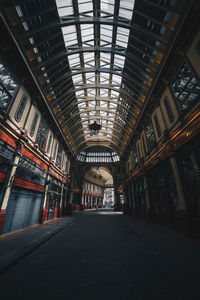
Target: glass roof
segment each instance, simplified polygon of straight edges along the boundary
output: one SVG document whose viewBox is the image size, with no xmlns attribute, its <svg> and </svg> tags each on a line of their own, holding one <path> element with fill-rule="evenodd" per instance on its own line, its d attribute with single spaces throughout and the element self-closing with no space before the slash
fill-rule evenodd
<svg viewBox="0 0 200 300">
<path fill-rule="evenodd" d="M 15 33 L 26 51 L 27 57 L 38 79 L 54 115 L 72 151 L 75 156 L 89 147 L 98 145 L 108 147 L 119 155 L 123 155 L 133 133 L 137 126 L 137 122 L 144 106 L 148 103 L 168 52 L 169 47 L 172 43 L 184 14 L 186 7 L 185 1 L 171 0 L 63 0 L 42 1 L 38 0 L 15 0 L 11 7 L 10 1 L 5 1 L 6 11 L 17 19 L 11 23 Z M 93 135 L 88 126 L 95 121 L 102 125 L 98 135 Z"/>
<path fill-rule="evenodd" d="M 122 76 L 124 68 L 126 51 L 128 44 L 130 29 L 130 22 L 132 17 L 135 0 L 120 0 L 122 1 L 106 0 L 101 1 L 83 0 L 73 1 L 71 0 L 56 0 L 58 12 L 61 21 L 69 20 L 71 15 L 79 20 L 76 24 L 69 25 L 61 28 L 64 40 L 74 87 L 76 98 L 81 120 L 84 137 L 86 141 L 92 138 L 92 133 L 89 129 L 88 125 L 96 121 L 102 125 L 98 138 L 111 137 L 113 133 L 114 121 L 117 111 L 117 104 L 121 102 L 120 95 L 120 89 L 122 82 Z M 119 23 L 113 22 L 116 17 L 114 14 L 115 10 L 119 12 L 118 19 L 122 18 L 126 22 L 128 28 L 121 27 Z M 99 17 L 106 21 L 104 25 L 99 21 Z M 79 22 L 82 17 L 83 22 Z M 109 24 L 106 22 L 109 18 Z"/>
</svg>

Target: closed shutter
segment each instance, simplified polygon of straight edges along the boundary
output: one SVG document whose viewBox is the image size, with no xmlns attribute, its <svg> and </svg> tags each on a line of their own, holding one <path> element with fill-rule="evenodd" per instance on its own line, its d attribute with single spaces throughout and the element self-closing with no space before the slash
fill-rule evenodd
<svg viewBox="0 0 200 300">
<path fill-rule="evenodd" d="M 3 232 L 4 233 L 10 232 L 25 228 L 25 227 L 36 224 L 39 222 L 40 209 L 42 200 L 42 193 L 23 189 L 19 188 L 14 188 L 11 193 L 6 211 L 6 219 Z"/>
</svg>

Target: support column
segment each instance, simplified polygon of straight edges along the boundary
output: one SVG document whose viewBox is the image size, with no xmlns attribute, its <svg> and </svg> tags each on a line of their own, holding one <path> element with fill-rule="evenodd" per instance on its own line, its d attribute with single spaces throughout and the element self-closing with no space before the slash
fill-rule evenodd
<svg viewBox="0 0 200 300">
<path fill-rule="evenodd" d="M 180 208 L 178 219 L 176 219 L 176 221 L 178 228 L 176 229 L 178 229 L 186 234 L 189 234 L 190 232 L 189 223 L 189 219 L 186 201 L 180 175 L 177 164 L 176 159 L 174 156 L 170 156 L 170 161 L 172 168 L 175 180 L 176 187 L 177 191 Z"/>
<path fill-rule="evenodd" d="M 48 173 L 47 172 L 47 176 L 45 182 L 45 190 L 43 196 L 43 207 L 42 216 L 40 220 L 41 223 L 45 223 L 44 222 L 47 218 L 48 212 L 48 208 L 46 207 L 47 205 L 48 191 L 48 187 L 47 182 L 49 181 L 50 177 Z"/>
<path fill-rule="evenodd" d="M 98 209 L 98 199 L 96 195 L 96 209 Z"/>
<path fill-rule="evenodd" d="M 131 189 L 131 183 L 129 183 L 128 186 L 128 196 L 129 210 L 129 214 L 132 214 L 132 204 Z"/>
<path fill-rule="evenodd" d="M 135 215 L 135 201 L 134 188 L 133 183 L 134 182 L 130 183 L 131 198 L 132 204 L 132 214 Z"/>
<path fill-rule="evenodd" d="M 175 179 L 175 182 L 177 190 L 178 196 L 180 207 L 181 210 L 187 210 L 187 206 L 183 189 L 179 172 L 176 160 L 174 156 L 171 156 L 170 159 L 170 161 L 172 168 Z"/>
<path fill-rule="evenodd" d="M 151 209 L 149 195 L 149 189 L 147 179 L 145 175 L 144 177 L 144 182 L 145 198 L 145 203 L 146 207 L 145 214 L 146 219 L 149 221 L 151 220 Z"/>
<path fill-rule="evenodd" d="M 4 188 L 2 190 L 0 194 L 0 202 L 1 206 L 0 215 L 0 235 L 2 232 L 6 216 L 6 210 L 9 198 L 11 191 L 12 185 L 19 162 L 21 156 L 19 151 L 18 150 L 20 149 L 16 149 L 13 155 L 13 157 L 12 166 L 5 182 Z"/>
</svg>

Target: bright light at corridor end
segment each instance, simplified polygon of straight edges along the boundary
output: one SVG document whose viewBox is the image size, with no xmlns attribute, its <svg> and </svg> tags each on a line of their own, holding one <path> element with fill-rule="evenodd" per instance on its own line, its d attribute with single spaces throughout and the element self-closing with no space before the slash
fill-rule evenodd
<svg viewBox="0 0 200 300">
<path fill-rule="evenodd" d="M 100 215 L 121 215 L 124 213 L 121 211 L 107 210 L 103 210 L 101 211 L 97 211 L 97 214 Z"/>
</svg>

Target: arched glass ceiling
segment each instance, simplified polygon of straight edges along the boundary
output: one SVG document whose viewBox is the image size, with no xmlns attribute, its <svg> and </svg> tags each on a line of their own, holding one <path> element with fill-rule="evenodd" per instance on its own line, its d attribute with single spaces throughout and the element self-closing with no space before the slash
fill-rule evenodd
<svg viewBox="0 0 200 300">
<path fill-rule="evenodd" d="M 89 147 L 98 145 L 108 147 L 119 155 L 123 154 L 135 125 L 144 106 L 148 101 L 152 92 L 166 56 L 174 40 L 178 28 L 188 6 L 187 1 L 179 0 L 122 0 L 27 0 L 2 0 L 5 7 L 4 14 L 7 14 L 22 51 L 26 53 L 26 58 L 36 77 L 54 115 L 72 151 L 75 156 Z M 102 127 L 98 135 L 93 135 L 87 126 L 95 120 L 100 122 Z"/>
<path fill-rule="evenodd" d="M 95 183 L 100 184 L 103 186 L 109 181 L 110 181 L 110 184 L 113 184 L 113 179 L 112 175 L 109 170 L 103 167 L 92 167 L 87 170 L 85 174 L 85 179 L 91 181 Z"/>
<path fill-rule="evenodd" d="M 122 105 L 122 97 L 120 97 L 120 89 L 122 82 L 122 75 L 124 68 L 126 52 L 130 30 L 130 24 L 132 17 L 134 5 L 134 0 L 123 0 L 119 1 L 111 0 L 98 1 L 86 0 L 56 0 L 59 15 L 62 23 L 72 21 L 69 25 L 62 27 L 62 31 L 74 87 L 75 94 L 82 125 L 79 130 L 80 134 L 83 134 L 85 143 L 98 138 L 99 142 L 109 139 L 116 143 L 120 137 L 121 131 L 120 125 L 125 124 L 128 113 L 127 107 Z M 96 120 L 102 127 L 97 137 L 93 135 L 88 126 Z M 124 117 L 117 116 L 117 111 L 119 107 L 124 111 Z"/>
</svg>

